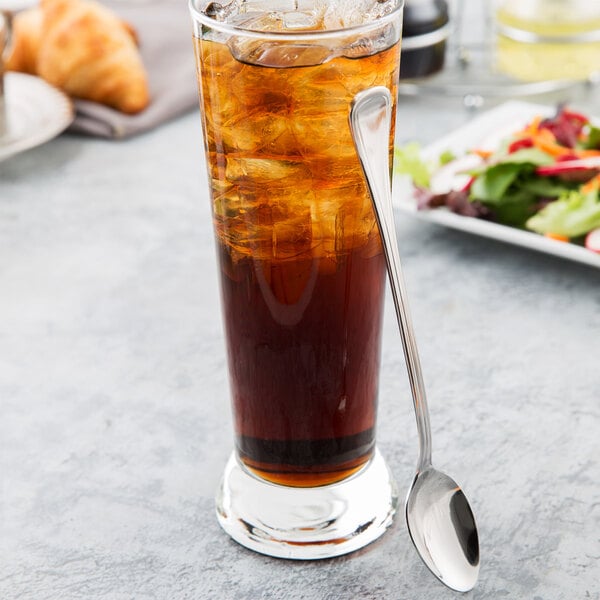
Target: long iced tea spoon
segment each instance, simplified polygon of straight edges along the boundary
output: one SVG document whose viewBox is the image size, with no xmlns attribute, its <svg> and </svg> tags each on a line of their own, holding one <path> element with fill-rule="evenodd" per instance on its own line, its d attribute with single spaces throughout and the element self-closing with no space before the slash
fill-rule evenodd
<svg viewBox="0 0 600 600">
<path fill-rule="evenodd" d="M 391 122 L 391 94 L 386 87 L 374 87 L 355 95 L 350 114 L 350 127 L 371 195 L 383 246 L 408 372 L 419 437 L 419 456 L 416 474 L 406 500 L 405 513 L 410 536 L 419 554 L 432 573 L 451 589 L 464 592 L 473 588 L 478 578 L 479 566 L 479 549 L 478 534 L 474 517 L 465 495 L 455 481 L 432 466 L 431 431 L 421 366 L 407 303 L 407 297 L 401 270 L 391 198 L 389 155 L 389 134 Z"/>
</svg>

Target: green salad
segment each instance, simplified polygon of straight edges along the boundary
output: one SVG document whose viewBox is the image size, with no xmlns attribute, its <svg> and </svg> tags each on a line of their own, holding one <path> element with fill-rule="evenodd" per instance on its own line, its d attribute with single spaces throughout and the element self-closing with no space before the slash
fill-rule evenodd
<svg viewBox="0 0 600 600">
<path fill-rule="evenodd" d="M 474 148 L 467 156 L 457 157 L 448 152 L 442 154 L 433 166 L 422 160 L 419 147 L 415 142 L 395 150 L 395 171 L 411 177 L 419 210 L 446 209 L 464 216 L 489 220 L 505 225 L 531 231 L 557 240 L 582 245 L 595 252 L 600 252 L 600 138 L 600 131 L 586 115 L 560 107 L 554 116 L 546 118 L 539 116 L 505 139 L 491 152 Z"/>
</svg>

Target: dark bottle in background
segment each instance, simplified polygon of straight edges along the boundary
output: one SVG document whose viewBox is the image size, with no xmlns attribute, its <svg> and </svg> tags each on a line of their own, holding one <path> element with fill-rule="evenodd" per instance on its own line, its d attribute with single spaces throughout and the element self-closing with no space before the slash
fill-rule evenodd
<svg viewBox="0 0 600 600">
<path fill-rule="evenodd" d="M 444 66 L 447 41 L 450 31 L 448 3 L 444 0 L 405 0 L 400 79 L 410 79 L 424 77 L 439 72 Z"/>
</svg>

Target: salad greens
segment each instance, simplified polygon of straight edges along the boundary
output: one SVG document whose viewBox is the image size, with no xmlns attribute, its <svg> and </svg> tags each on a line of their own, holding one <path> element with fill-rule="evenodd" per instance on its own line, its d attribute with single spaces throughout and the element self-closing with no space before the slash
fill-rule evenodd
<svg viewBox="0 0 600 600">
<path fill-rule="evenodd" d="M 600 128 L 595 127 L 591 126 L 585 146 L 587 149 L 591 149 L 600 148 Z"/>
<path fill-rule="evenodd" d="M 544 152 L 534 148 L 523 148 L 512 153 L 498 157 L 492 166 L 486 166 L 470 173 L 475 176 L 470 188 L 470 195 L 494 210 L 497 220 L 505 224 L 519 227 L 523 227 L 528 219 L 535 211 L 540 197 L 558 197 L 566 188 L 547 179 L 542 179 L 536 176 L 535 167 L 552 164 L 553 160 L 551 156 Z"/>
<path fill-rule="evenodd" d="M 420 157 L 420 147 L 414 142 L 395 151 L 395 172 L 411 176 L 420 209 L 433 209 L 442 206 L 459 214 L 496 221 L 502 224 L 525 229 L 558 239 L 580 243 L 583 235 L 600 228 L 600 128 L 591 124 L 587 116 L 560 108 L 552 118 L 537 117 L 526 126 L 501 142 L 493 153 L 473 150 L 481 158 L 477 167 L 464 171 L 464 164 L 450 152 L 443 153 L 435 164 L 429 164 Z M 455 176 L 468 177 L 468 183 L 461 187 L 440 192 L 432 183 L 437 174 L 452 168 L 455 163 Z"/>
<path fill-rule="evenodd" d="M 395 148 L 394 159 L 394 168 L 397 173 L 409 175 L 416 186 L 426 188 L 430 186 L 431 168 L 421 158 L 421 148 L 419 144 L 415 142 L 411 142 L 400 148 Z"/>
<path fill-rule="evenodd" d="M 569 238 L 578 237 L 600 227 L 600 198 L 597 190 L 593 190 L 586 193 L 579 191 L 572 191 L 560 197 L 557 201 L 550 203 L 527 221 L 527 228 L 542 234 L 558 234 Z"/>
<path fill-rule="evenodd" d="M 449 150 L 445 150 L 439 157 L 439 163 L 440 165 L 444 165 L 449 163 L 456 159 L 456 157 L 454 153 Z"/>
</svg>

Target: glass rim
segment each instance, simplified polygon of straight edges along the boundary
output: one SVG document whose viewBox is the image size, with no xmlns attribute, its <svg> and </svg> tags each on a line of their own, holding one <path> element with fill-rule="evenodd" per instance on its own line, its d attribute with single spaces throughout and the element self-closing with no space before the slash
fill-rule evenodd
<svg viewBox="0 0 600 600">
<path fill-rule="evenodd" d="M 394 0 L 395 4 L 394 8 L 390 13 L 371 21 L 348 27 L 324 30 L 276 31 L 267 31 L 241 27 L 230 23 L 219 21 L 203 13 L 198 7 L 199 3 L 207 0 L 189 0 L 188 5 L 193 21 L 210 27 L 222 33 L 228 33 L 232 35 L 243 36 L 263 39 L 268 38 L 283 41 L 296 41 L 329 38 L 338 38 L 343 35 L 350 35 L 379 28 L 397 20 L 400 14 L 401 18 L 405 0 Z"/>
</svg>

